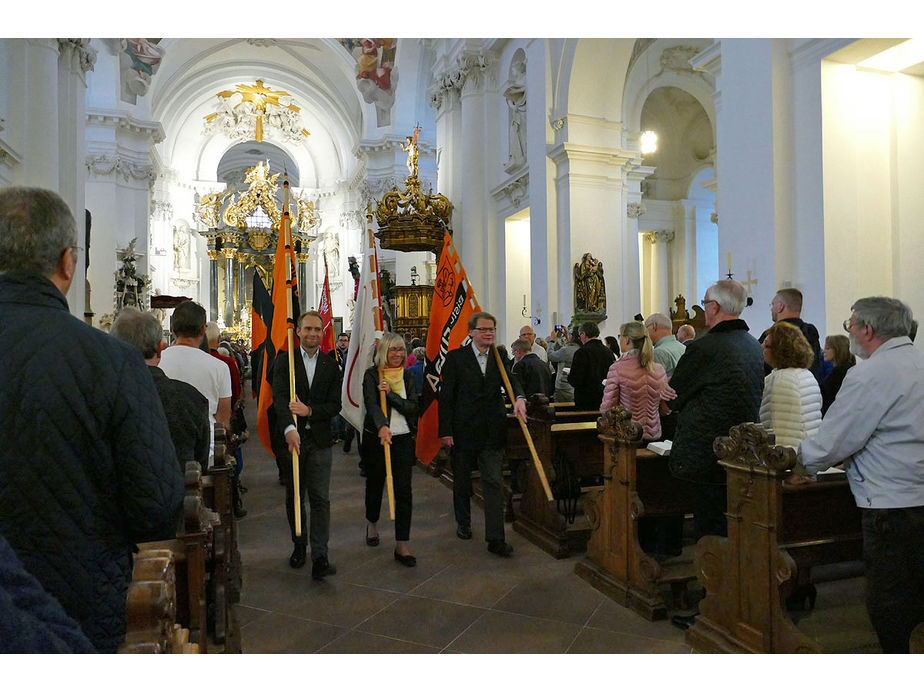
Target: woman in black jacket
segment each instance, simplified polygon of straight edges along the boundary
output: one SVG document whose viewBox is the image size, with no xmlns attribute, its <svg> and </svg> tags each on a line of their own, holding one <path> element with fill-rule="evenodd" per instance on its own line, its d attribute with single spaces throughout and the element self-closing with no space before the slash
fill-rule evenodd
<svg viewBox="0 0 924 693">
<path fill-rule="evenodd" d="M 822 396 L 822 416 L 824 416 L 834 400 L 847 372 L 856 362 L 854 355 L 850 353 L 848 337 L 841 335 L 831 335 L 826 338 L 823 353 L 824 360 L 834 364 L 833 369 L 820 384 L 820 389 Z"/>
<path fill-rule="evenodd" d="M 406 347 L 402 336 L 386 332 L 380 340 L 374 363 L 364 374 L 363 394 L 366 411 L 361 446 L 366 472 L 365 504 L 367 524 L 365 539 L 368 546 L 377 546 L 379 542 L 377 523 L 379 519 L 386 475 L 384 445 L 389 443 L 395 502 L 395 560 L 408 567 L 416 566 L 416 558 L 410 553 L 408 546 L 412 509 L 412 476 L 415 459 L 415 438 L 418 414 L 418 396 L 413 375 L 404 368 L 406 357 Z M 385 398 L 386 414 L 382 408 L 382 392 Z"/>
</svg>

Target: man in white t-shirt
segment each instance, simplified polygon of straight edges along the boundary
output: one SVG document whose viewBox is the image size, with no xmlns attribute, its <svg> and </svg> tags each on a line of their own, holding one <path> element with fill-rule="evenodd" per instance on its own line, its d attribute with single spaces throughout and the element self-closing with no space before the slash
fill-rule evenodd
<svg viewBox="0 0 924 693">
<path fill-rule="evenodd" d="M 219 423 L 230 433 L 231 398 L 232 394 L 230 370 L 226 364 L 199 348 L 206 329 L 206 310 L 194 301 L 185 301 L 175 308 L 171 321 L 171 328 L 176 337 L 174 345 L 164 350 L 161 355 L 160 367 L 168 377 L 188 383 L 196 388 L 209 401 L 210 423 Z M 210 461 L 214 455 L 214 438 L 213 433 L 210 437 Z"/>
</svg>

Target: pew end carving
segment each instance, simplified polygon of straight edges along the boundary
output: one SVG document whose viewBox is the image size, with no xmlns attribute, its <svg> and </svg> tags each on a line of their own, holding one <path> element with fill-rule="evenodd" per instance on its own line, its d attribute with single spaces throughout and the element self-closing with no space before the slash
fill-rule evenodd
<svg viewBox="0 0 924 693">
<path fill-rule="evenodd" d="M 593 530 L 587 545 L 587 556 L 575 564 L 575 573 L 619 604 L 629 607 L 650 621 L 666 618 L 670 604 L 665 600 L 664 589 L 669 590 L 671 604 L 686 604 L 686 586 L 694 577 L 691 547 L 680 556 L 660 559 L 646 553 L 639 540 L 639 521 L 646 517 L 682 516 L 693 508 L 685 486 L 674 482 L 667 465 L 668 458 L 657 455 L 643 447 L 643 431 L 641 425 L 632 421 L 630 412 L 617 405 L 598 418 L 597 427 L 603 446 L 603 487 L 588 495 L 586 509 Z"/>
<path fill-rule="evenodd" d="M 799 575 L 806 575 L 813 565 L 859 560 L 861 553 L 860 515 L 843 475 L 828 475 L 813 484 L 794 486 L 784 483 L 797 459 L 793 449 L 775 445 L 773 433 L 758 424 L 748 423 L 731 428 L 729 436 L 716 439 L 714 449 L 727 475 L 728 501 L 727 506 L 728 538 L 709 536 L 699 540 L 695 550 L 696 573 L 707 593 L 699 605 L 700 614 L 687 634 L 687 641 L 698 650 L 708 652 L 793 653 L 820 652 L 820 644 L 800 631 L 786 609 L 786 599 L 797 585 Z"/>
</svg>

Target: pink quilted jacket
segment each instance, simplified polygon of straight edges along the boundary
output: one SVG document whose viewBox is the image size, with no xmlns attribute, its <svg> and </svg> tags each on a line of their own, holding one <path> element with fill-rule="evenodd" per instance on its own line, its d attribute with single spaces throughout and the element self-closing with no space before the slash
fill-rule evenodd
<svg viewBox="0 0 924 693">
<path fill-rule="evenodd" d="M 632 350 L 624 355 L 610 366 L 605 383 L 603 398 L 600 409 L 601 413 L 618 404 L 632 413 L 632 420 L 642 425 L 644 440 L 655 440 L 661 437 L 661 427 L 659 415 L 659 401 L 673 399 L 676 395 L 669 385 L 665 370 L 660 364 L 655 363 L 653 372 L 640 367 L 637 352 Z"/>
</svg>

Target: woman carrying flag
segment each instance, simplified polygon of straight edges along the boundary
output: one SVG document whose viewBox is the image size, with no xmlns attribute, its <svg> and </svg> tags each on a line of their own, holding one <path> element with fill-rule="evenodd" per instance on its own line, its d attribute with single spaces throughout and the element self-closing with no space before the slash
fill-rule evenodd
<svg viewBox="0 0 924 693">
<path fill-rule="evenodd" d="M 374 364 L 365 371 L 363 382 L 363 396 L 365 403 L 365 415 L 361 445 L 361 453 L 366 470 L 365 510 L 367 522 L 365 538 L 367 546 L 378 546 L 379 538 L 377 528 L 386 478 L 385 445 L 390 446 L 395 505 L 395 560 L 408 567 L 416 566 L 416 558 L 410 553 L 408 546 L 412 509 L 412 476 L 415 463 L 415 437 L 417 426 L 419 394 L 412 375 L 405 369 L 406 349 L 403 337 L 386 331 L 378 343 Z M 387 413 L 383 412 L 382 392 Z"/>
</svg>

